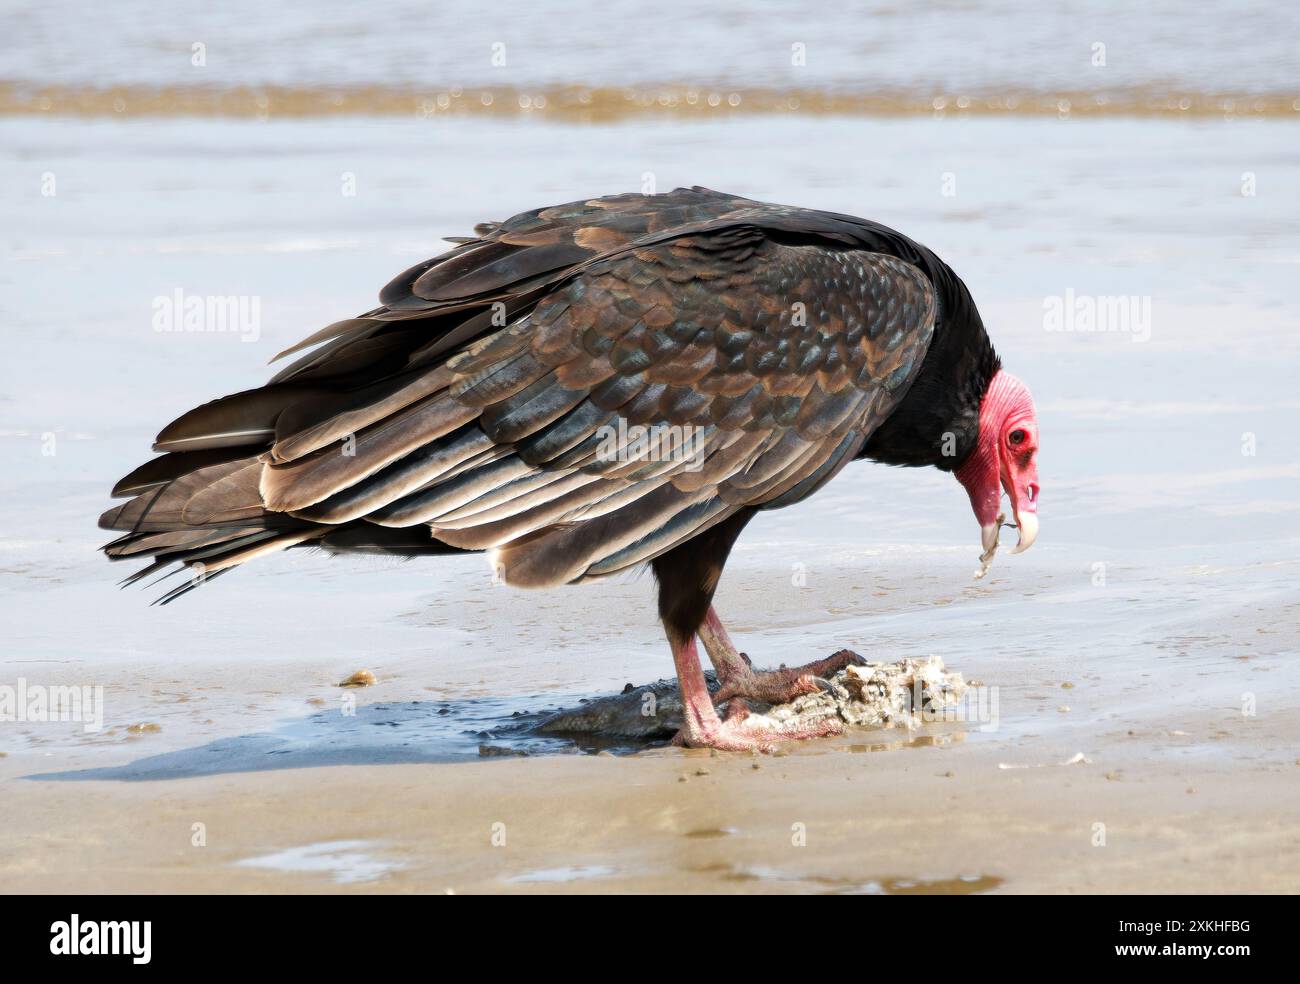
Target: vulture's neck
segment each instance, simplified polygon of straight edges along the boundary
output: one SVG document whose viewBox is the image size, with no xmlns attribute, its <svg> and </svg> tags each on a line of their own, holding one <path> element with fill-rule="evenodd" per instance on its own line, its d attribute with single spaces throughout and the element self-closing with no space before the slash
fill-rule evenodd
<svg viewBox="0 0 1300 984">
<path fill-rule="evenodd" d="M 916 379 L 892 415 L 871 435 L 860 456 L 891 465 L 914 466 L 933 465 L 947 472 L 959 467 L 978 442 L 980 401 L 1000 364 L 969 292 L 952 271 L 936 259 L 937 266 L 928 271 L 939 293 L 939 310 L 933 339 Z"/>
</svg>

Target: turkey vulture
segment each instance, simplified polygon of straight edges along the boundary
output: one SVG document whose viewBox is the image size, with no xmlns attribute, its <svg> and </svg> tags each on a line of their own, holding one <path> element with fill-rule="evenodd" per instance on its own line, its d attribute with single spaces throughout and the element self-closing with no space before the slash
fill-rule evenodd
<svg viewBox="0 0 1300 984">
<path fill-rule="evenodd" d="M 728 749 L 759 748 L 812 733 L 748 716 L 744 697 L 777 702 L 815 689 L 849 657 L 842 655 L 794 669 L 759 672 L 732 645 L 711 602 L 731 547 L 754 514 L 808 498 L 854 459 L 949 470 L 965 487 L 980 525 L 986 564 L 997 544 L 1002 488 L 1008 493 L 1024 550 L 1037 535 L 1037 419 L 1027 387 L 1002 369 L 966 286 L 933 252 L 885 226 L 851 216 L 758 202 L 697 187 L 659 195 L 619 195 L 543 208 L 475 228 L 477 235 L 399 275 L 380 292 L 380 307 L 321 330 L 287 351 L 310 349 L 264 386 L 201 405 L 162 429 L 153 450 L 163 452 L 117 483 L 112 495 L 130 499 L 102 515 L 101 527 L 127 532 L 103 548 L 111 558 L 153 558 L 130 582 L 179 562 L 196 574 L 158 600 L 166 602 L 254 557 L 295 546 L 406 555 L 486 551 L 499 578 L 512 585 L 542 587 L 589 581 L 649 563 L 687 712 L 679 743 Z M 696 651 L 699 636 L 722 686 L 710 696 Z"/>
</svg>

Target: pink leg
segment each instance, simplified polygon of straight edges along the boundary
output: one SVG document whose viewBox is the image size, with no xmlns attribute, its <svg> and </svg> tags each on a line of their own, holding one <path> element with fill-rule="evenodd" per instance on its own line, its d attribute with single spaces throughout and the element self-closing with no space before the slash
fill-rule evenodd
<svg viewBox="0 0 1300 984">
<path fill-rule="evenodd" d="M 674 743 L 691 747 L 706 747 L 732 751 L 770 751 L 778 741 L 821 737 L 839 733 L 844 725 L 837 719 L 823 720 L 812 726 L 799 727 L 761 724 L 749 717 L 748 711 L 740 706 L 724 720 L 719 718 L 706 684 L 699 660 L 696 641 L 694 636 L 682 645 L 673 644 L 673 653 L 684 709 L 684 725 L 674 739 Z"/>
<path fill-rule="evenodd" d="M 721 686 L 713 698 L 718 703 L 737 697 L 745 697 L 771 704 L 785 703 L 803 694 L 813 693 L 824 687 L 821 681 L 849 665 L 865 663 L 862 658 L 848 650 L 842 650 L 829 657 L 798 667 L 764 671 L 754 671 L 748 657 L 737 651 L 714 609 L 711 605 L 698 632 L 712 661 Z"/>
</svg>

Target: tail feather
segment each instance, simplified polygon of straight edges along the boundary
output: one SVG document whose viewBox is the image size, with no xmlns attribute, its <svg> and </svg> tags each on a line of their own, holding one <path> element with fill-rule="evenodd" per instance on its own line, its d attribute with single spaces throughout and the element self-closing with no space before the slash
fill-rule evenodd
<svg viewBox="0 0 1300 984">
<path fill-rule="evenodd" d="M 153 450 L 172 452 L 196 451 L 244 446 L 262 446 L 274 436 L 276 421 L 285 409 L 298 401 L 326 394 L 323 390 L 291 384 L 281 384 L 244 391 L 212 401 L 187 412 L 163 428 L 156 438 Z"/>
<path fill-rule="evenodd" d="M 103 547 L 106 555 L 113 560 L 129 559 L 148 554 L 163 554 L 175 550 L 214 544 L 248 534 L 246 530 L 217 529 L 213 530 L 179 530 L 157 533 L 127 533 Z"/>
<path fill-rule="evenodd" d="M 201 451 L 173 452 L 166 453 L 145 462 L 119 481 L 110 493 L 113 499 L 134 496 L 146 491 L 154 490 L 185 474 L 206 466 L 224 463 L 248 455 L 248 447 L 221 447 Z"/>
<path fill-rule="evenodd" d="M 212 522 L 192 521 L 185 513 L 192 500 L 215 486 L 225 489 L 224 481 L 257 461 L 256 457 L 242 457 L 218 464 L 204 466 L 185 473 L 163 484 L 146 490 L 121 505 L 111 508 L 101 515 L 99 524 L 102 528 L 128 531 L 134 533 L 250 526 L 261 527 L 286 520 L 293 522 L 289 517 L 275 517 L 265 511 L 255 493 L 252 499 L 238 499 L 239 487 L 235 487 L 231 496 L 219 499 L 216 491 L 209 494 L 207 512 L 231 517 Z M 200 514 L 196 511 L 191 518 L 198 519 Z"/>
<path fill-rule="evenodd" d="M 333 554 L 360 553 L 406 557 L 467 552 L 434 539 L 429 526 L 385 527 L 361 520 L 337 524 L 318 523 L 264 510 L 257 495 L 256 477 L 260 469 L 238 461 L 214 466 L 204 466 L 161 485 L 148 487 L 133 498 L 102 515 L 100 527 L 125 531 L 102 549 L 111 560 L 151 560 L 119 583 L 124 587 L 135 585 L 156 574 L 168 577 L 189 570 L 187 580 L 158 598 L 154 603 L 169 604 L 207 581 L 250 560 L 289 548 L 318 546 Z M 208 500 L 226 503 L 220 514 L 203 509 Z"/>
</svg>

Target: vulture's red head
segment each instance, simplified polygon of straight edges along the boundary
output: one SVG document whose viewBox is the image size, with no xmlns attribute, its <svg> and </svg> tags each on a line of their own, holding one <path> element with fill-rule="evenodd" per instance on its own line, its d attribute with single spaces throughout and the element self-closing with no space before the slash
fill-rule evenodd
<svg viewBox="0 0 1300 984">
<path fill-rule="evenodd" d="M 955 474 L 967 491 L 976 517 L 981 527 L 983 548 L 987 554 L 997 543 L 999 527 L 999 507 L 1002 491 L 1008 494 L 1020 540 L 1013 552 L 1018 553 L 1032 545 L 1039 531 L 1036 510 L 1039 491 L 1037 464 L 1038 428 L 1034 403 L 1027 387 L 1020 380 L 1000 369 L 990 382 L 981 402 L 977 445 Z"/>
</svg>

